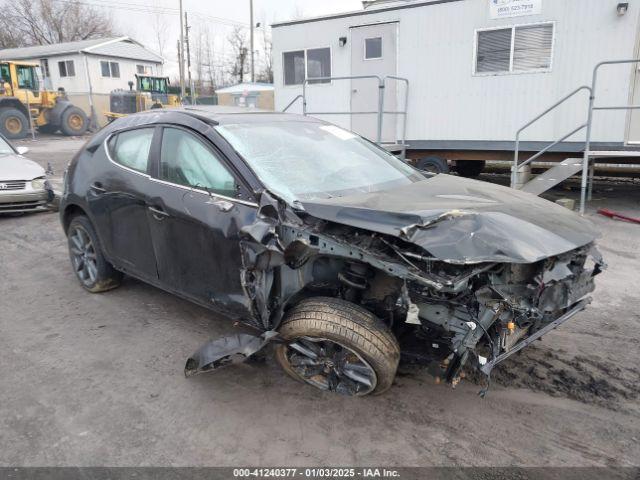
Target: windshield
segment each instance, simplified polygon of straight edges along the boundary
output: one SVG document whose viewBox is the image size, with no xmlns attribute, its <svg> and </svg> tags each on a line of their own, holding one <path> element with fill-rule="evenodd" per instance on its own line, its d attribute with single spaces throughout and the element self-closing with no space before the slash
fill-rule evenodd
<svg viewBox="0 0 640 480">
<path fill-rule="evenodd" d="M 359 136 L 335 126 L 321 123 L 293 121 L 221 125 L 215 128 L 248 163 L 257 175 L 268 188 L 289 201 L 323 198 L 378 191 L 409 184 L 424 179 L 418 172 L 394 156 Z"/>
<path fill-rule="evenodd" d="M 167 93 L 167 82 L 166 78 L 148 77 L 139 77 L 139 90 L 144 92 L 161 93 L 163 94 Z"/>
<path fill-rule="evenodd" d="M 0 138 L 0 155 L 11 154 L 15 153 L 11 146 L 1 137 Z"/>
</svg>

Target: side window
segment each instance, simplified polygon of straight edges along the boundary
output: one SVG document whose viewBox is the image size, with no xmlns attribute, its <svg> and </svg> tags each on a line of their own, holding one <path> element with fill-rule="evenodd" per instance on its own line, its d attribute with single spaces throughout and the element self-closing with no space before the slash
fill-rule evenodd
<svg viewBox="0 0 640 480">
<path fill-rule="evenodd" d="M 193 135 L 180 129 L 170 128 L 165 128 L 163 133 L 160 169 L 160 178 L 169 182 L 190 187 L 208 189 L 213 192 L 230 196 L 234 196 L 236 192 L 236 183 L 234 179 L 214 152 Z"/>
<path fill-rule="evenodd" d="M 115 162 L 132 169 L 143 173 L 147 172 L 148 161 L 150 149 L 154 133 L 154 128 L 143 128 L 122 132 L 112 137 L 108 143 L 109 153 L 111 157 Z"/>
</svg>

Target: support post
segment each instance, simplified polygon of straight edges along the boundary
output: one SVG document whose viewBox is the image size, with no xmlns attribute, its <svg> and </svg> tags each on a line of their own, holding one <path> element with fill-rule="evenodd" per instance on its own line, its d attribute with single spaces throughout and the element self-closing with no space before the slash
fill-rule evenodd
<svg viewBox="0 0 640 480">
<path fill-rule="evenodd" d="M 249 0 L 250 6 L 250 43 L 251 55 L 250 59 L 251 63 L 251 83 L 255 82 L 255 63 L 254 32 L 254 17 L 253 0 Z"/>
<path fill-rule="evenodd" d="M 181 98 L 183 99 L 185 95 L 185 90 L 184 67 L 184 40 L 183 11 L 183 0 L 179 0 L 180 28 L 179 53 L 180 79 Z"/>
<path fill-rule="evenodd" d="M 384 81 L 380 78 L 379 83 L 378 113 L 377 136 L 377 142 L 379 145 L 382 141 L 382 132 L 384 109 L 384 104 L 385 86 Z"/>
</svg>

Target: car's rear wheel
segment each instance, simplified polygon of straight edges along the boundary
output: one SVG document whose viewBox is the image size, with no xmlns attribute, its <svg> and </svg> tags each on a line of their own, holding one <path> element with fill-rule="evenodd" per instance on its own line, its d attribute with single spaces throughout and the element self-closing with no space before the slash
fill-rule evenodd
<svg viewBox="0 0 640 480">
<path fill-rule="evenodd" d="M 276 359 L 287 373 L 295 379 L 309 384 L 322 390 L 334 391 L 346 395 L 359 396 L 382 393 L 392 386 L 400 357 L 400 350 L 397 340 L 385 324 L 364 308 L 337 298 L 317 297 L 301 301 L 288 312 L 278 331 L 285 342 L 276 347 Z"/>
<path fill-rule="evenodd" d="M 89 219 L 83 215 L 78 215 L 71 220 L 67 232 L 69 252 L 72 266 L 81 285 L 87 290 L 93 293 L 103 292 L 118 287 L 122 279 L 122 273 L 114 269 L 106 260 L 103 254 L 99 240 Z"/>
</svg>

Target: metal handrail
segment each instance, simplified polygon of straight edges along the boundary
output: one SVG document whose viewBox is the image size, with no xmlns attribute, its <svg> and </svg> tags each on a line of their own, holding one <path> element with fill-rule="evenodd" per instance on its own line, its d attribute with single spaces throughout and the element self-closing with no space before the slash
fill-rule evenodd
<svg viewBox="0 0 640 480">
<path fill-rule="evenodd" d="M 302 86 L 303 88 L 303 115 L 328 115 L 351 114 L 378 114 L 377 129 L 377 137 L 376 142 L 380 144 L 382 136 L 382 119 L 384 107 L 384 91 L 385 87 L 383 79 L 379 76 L 375 75 L 365 75 L 361 76 L 320 77 L 310 78 L 305 79 Z M 374 79 L 378 81 L 378 110 L 374 112 L 308 112 L 307 110 L 306 89 L 308 84 L 325 82 L 329 82 L 341 80 L 363 80 L 366 79 Z"/>
<path fill-rule="evenodd" d="M 409 79 L 390 75 L 383 78 L 377 75 L 364 75 L 360 76 L 320 77 L 305 79 L 302 85 L 303 91 L 302 95 L 303 103 L 303 115 L 377 115 L 377 128 L 376 143 L 382 144 L 383 119 L 385 114 L 396 114 L 404 116 L 401 144 L 405 146 L 406 142 L 407 114 L 408 108 Z M 312 112 L 307 111 L 307 85 L 341 80 L 361 80 L 364 79 L 375 79 L 378 83 L 378 111 L 346 111 L 328 112 L 326 111 Z M 406 89 L 404 105 L 404 111 L 385 111 L 384 106 L 384 98 L 387 79 L 395 80 L 406 83 Z"/>
<path fill-rule="evenodd" d="M 404 106 L 404 110 L 396 112 L 389 112 L 383 111 L 383 114 L 387 113 L 390 114 L 398 114 L 404 116 L 403 121 L 401 144 L 404 148 L 402 155 L 404 160 L 406 153 L 406 135 L 408 115 L 409 86 L 409 80 L 405 78 L 391 75 L 389 75 L 384 77 L 383 82 L 386 89 L 386 83 L 387 79 L 396 80 L 396 81 L 405 83 L 406 87 L 405 89 Z"/>
<path fill-rule="evenodd" d="M 586 85 L 583 85 L 572 91 L 540 114 L 524 125 L 516 132 L 514 159 L 514 165 L 511 174 L 511 187 L 515 188 L 518 176 L 519 168 L 529 163 L 535 158 L 537 158 L 554 146 L 560 143 L 581 130 L 581 129 L 586 127 L 582 126 L 575 130 L 570 134 L 554 142 L 540 154 L 533 157 L 531 157 L 519 165 L 520 143 L 520 136 L 523 131 L 551 112 L 583 90 L 586 90 L 590 92 L 590 97 L 592 94 L 592 88 Z"/>
<path fill-rule="evenodd" d="M 298 99 L 302 99 L 303 97 L 301 94 L 297 96 L 282 110 L 283 113 L 287 111 Z"/>
<path fill-rule="evenodd" d="M 519 164 L 518 169 L 528 164 L 541 156 L 546 153 L 552 148 L 566 140 L 583 129 L 587 127 L 587 123 L 581 125 L 571 132 L 567 134 L 561 138 L 550 144 L 542 150 L 537 153 L 525 161 Z"/>
<path fill-rule="evenodd" d="M 593 116 L 594 110 L 631 110 L 638 109 L 639 106 L 633 105 L 629 105 L 626 107 L 595 107 L 595 95 L 599 68 L 606 65 L 635 64 L 640 63 L 640 59 L 628 59 L 626 60 L 618 60 L 604 61 L 599 63 L 594 67 L 592 80 L 591 91 L 588 113 L 587 127 L 583 165 L 581 187 L 581 196 L 580 213 L 584 215 L 587 198 L 591 199 L 593 183 L 594 168 L 590 164 L 590 156 Z"/>
<path fill-rule="evenodd" d="M 511 185 L 515 188 L 518 173 L 518 169 L 544 154 L 552 148 L 586 127 L 585 144 L 583 159 L 581 185 L 580 214 L 584 215 L 587 200 L 591 199 L 593 183 L 594 167 L 590 160 L 592 156 L 591 147 L 591 141 L 594 111 L 640 110 L 640 105 L 612 106 L 595 106 L 597 81 L 599 69 L 604 66 L 626 64 L 640 64 L 640 59 L 630 59 L 626 60 L 616 60 L 600 62 L 594 67 L 591 86 L 581 86 L 569 94 L 529 122 L 517 131 L 514 158 L 514 165 L 511 177 Z M 582 90 L 590 91 L 589 100 L 588 115 L 586 123 L 582 125 L 569 134 L 556 141 L 525 161 L 519 164 L 519 151 L 520 135 L 524 130 L 572 97 Z"/>
</svg>

